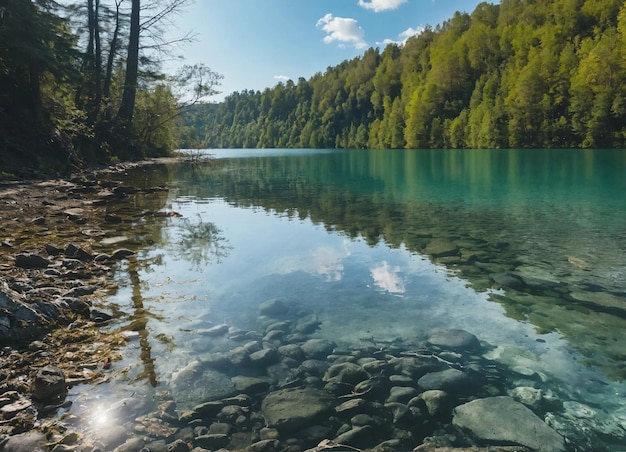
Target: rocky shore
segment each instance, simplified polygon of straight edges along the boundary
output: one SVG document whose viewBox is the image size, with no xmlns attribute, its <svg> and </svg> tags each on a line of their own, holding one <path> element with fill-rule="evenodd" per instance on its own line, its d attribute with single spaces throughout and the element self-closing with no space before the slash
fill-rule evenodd
<svg viewBox="0 0 626 452">
<path fill-rule="evenodd" d="M 89 382 L 105 381 L 107 368 L 127 339 L 123 334 L 102 333 L 100 326 L 107 324 L 112 317 L 103 300 L 113 287 L 110 265 L 118 260 L 130 258 L 136 252 L 127 248 L 114 248 L 121 240 L 116 239 L 115 226 L 122 220 L 106 210 L 110 203 L 136 193 L 138 189 L 100 178 L 104 173 L 122 171 L 130 165 L 121 166 L 65 180 L 15 182 L 5 181 L 0 183 L 0 328 L 0 434 L 5 435 L 0 445 L 1 450 L 37 450 L 28 446 L 15 447 L 11 439 L 16 435 L 36 429 L 50 436 L 53 430 L 47 430 L 46 419 L 60 408 L 69 406 L 64 400 L 69 387 Z"/>
<path fill-rule="evenodd" d="M 136 336 L 132 330 L 101 328 L 115 321 L 115 315 L 104 300 L 115 287 L 110 270 L 120 260 L 132 260 L 140 245 L 117 236 L 117 226 L 125 220 L 107 207 L 123 198 L 165 190 L 158 187 L 140 189 L 93 177 L 80 177 L 69 180 L 0 186 L 0 221 L 3 225 L 0 273 L 0 341 L 3 345 L 0 368 L 0 451 L 52 451 L 175 452 L 229 450 L 264 451 L 395 451 L 399 450 L 496 452 L 577 450 L 573 443 L 584 444 L 585 438 L 566 439 L 562 406 L 553 395 L 541 389 L 541 376 L 519 370 L 515 381 L 508 380 L 510 370 L 485 357 L 492 348 L 467 331 L 452 329 L 435 330 L 413 341 L 346 346 L 316 337 L 317 321 L 289 312 L 289 304 L 275 298 L 258 304 L 258 331 L 243 331 L 232 325 L 219 324 L 194 334 L 219 339 L 228 345 L 222 352 L 208 351 L 164 378 L 155 398 L 133 397 L 112 402 L 106 409 L 107 424 L 86 427 L 85 412 L 67 400 L 68 387 L 105 383 L 115 376 L 110 367 L 119 359 L 122 347 Z M 158 211 L 141 211 L 142 217 L 166 214 Z"/>
</svg>

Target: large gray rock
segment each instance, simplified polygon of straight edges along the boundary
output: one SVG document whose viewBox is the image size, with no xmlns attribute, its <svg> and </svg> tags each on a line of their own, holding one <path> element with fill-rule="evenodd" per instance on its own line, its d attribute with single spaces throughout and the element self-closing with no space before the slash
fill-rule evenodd
<svg viewBox="0 0 626 452">
<path fill-rule="evenodd" d="M 323 419 L 331 412 L 333 399 L 331 395 L 324 391 L 311 388 L 303 389 L 287 389 L 269 393 L 262 403 L 262 413 L 268 425 L 276 428 L 283 434 L 288 434 L 296 431 L 300 429 L 314 424 Z"/>
<path fill-rule="evenodd" d="M 311 339 L 304 343 L 301 347 L 305 354 L 307 358 L 312 359 L 324 359 L 332 352 L 335 347 L 335 344 L 329 341 L 322 339 Z"/>
<path fill-rule="evenodd" d="M 370 375 L 360 366 L 356 364 L 347 362 L 332 365 L 327 371 L 323 379 L 326 382 L 334 380 L 343 383 L 354 385 L 362 381 L 370 378 Z"/>
<path fill-rule="evenodd" d="M 425 248 L 425 253 L 431 255 L 436 258 L 441 257 L 455 256 L 459 254 L 459 249 L 457 245 L 453 243 L 443 239 L 434 239 L 427 244 Z"/>
<path fill-rule="evenodd" d="M 213 401 L 228 397 L 236 393 L 235 385 L 228 376 L 220 372 L 210 369 L 205 369 L 203 364 L 197 362 L 193 362 L 173 374 L 170 384 L 173 396 L 178 406 L 184 410 L 190 409 L 199 402 L 206 401 Z"/>
<path fill-rule="evenodd" d="M 481 346 L 476 336 L 464 330 L 458 329 L 438 329 L 431 332 L 427 340 L 428 344 L 437 346 L 443 348 L 457 350 L 462 350 L 471 351 L 480 350 Z"/>
<path fill-rule="evenodd" d="M 516 444 L 527 447 L 540 452 L 555 452 L 565 450 L 564 439 L 555 431 L 546 424 L 529 409 L 510 397 L 501 396 L 475 400 L 457 407 L 453 410 L 453 425 L 460 429 L 471 433 L 474 437 L 491 444 Z"/>
<path fill-rule="evenodd" d="M 15 256 L 15 266 L 28 269 L 38 269 L 47 268 L 51 263 L 51 261 L 39 255 L 30 253 L 23 253 Z"/>
<path fill-rule="evenodd" d="M 52 365 L 41 368 L 37 373 L 33 383 L 32 394 L 32 398 L 37 401 L 50 401 L 56 399 L 65 397 L 67 390 L 64 371 Z"/>
<path fill-rule="evenodd" d="M 456 369 L 447 369 L 447 370 L 436 372 L 432 372 L 425 375 L 418 380 L 418 385 L 424 390 L 441 390 L 450 393 L 466 393 L 473 387 L 474 383 L 473 379 L 468 374 Z"/>
<path fill-rule="evenodd" d="M 41 328 L 38 334 L 28 329 L 23 329 L 18 326 L 25 323 L 35 328 L 43 319 L 32 308 L 4 291 L 0 291 L 0 341 L 5 342 L 28 338 L 28 332 L 31 332 L 30 336 L 33 338 L 43 335 Z"/>
<path fill-rule="evenodd" d="M 288 308 L 286 304 L 282 300 L 276 299 L 270 299 L 260 304 L 259 309 L 259 313 L 266 316 L 270 317 L 275 318 L 283 316 L 287 314 Z"/>
<path fill-rule="evenodd" d="M 28 432 L 16 435 L 10 436 L 0 449 L 4 451 L 19 452 L 44 452 L 50 449 L 44 445 L 49 441 L 44 434 L 37 431 Z"/>
</svg>

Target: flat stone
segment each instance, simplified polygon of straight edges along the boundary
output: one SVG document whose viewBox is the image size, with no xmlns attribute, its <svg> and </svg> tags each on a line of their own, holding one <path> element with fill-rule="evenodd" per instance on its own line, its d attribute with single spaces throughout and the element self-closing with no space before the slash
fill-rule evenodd
<svg viewBox="0 0 626 452">
<path fill-rule="evenodd" d="M 69 208 L 64 211 L 64 213 L 68 218 L 69 220 L 74 221 L 81 220 L 83 215 L 85 214 L 85 210 L 81 208 Z"/>
<path fill-rule="evenodd" d="M 212 450 L 220 449 L 224 447 L 228 444 L 229 440 L 228 436 L 225 434 L 209 434 L 195 437 L 193 441 L 194 446 L 200 447 Z"/>
<path fill-rule="evenodd" d="M 325 374 L 323 380 L 327 382 L 333 380 L 343 383 L 354 385 L 362 381 L 370 378 L 370 375 L 359 365 L 349 362 L 342 362 L 344 363 L 335 364 L 330 367 Z"/>
<path fill-rule="evenodd" d="M 431 332 L 427 340 L 428 344 L 448 349 L 473 351 L 480 350 L 480 343 L 476 336 L 464 330 L 458 329 L 438 329 Z"/>
<path fill-rule="evenodd" d="M 516 275 L 520 277 L 527 285 L 542 287 L 553 287 L 559 285 L 561 281 L 547 270 L 543 268 L 526 265 L 516 267 Z"/>
<path fill-rule="evenodd" d="M 42 452 L 50 450 L 44 445 L 49 441 L 44 434 L 36 431 L 31 431 L 25 433 L 9 436 L 6 442 L 2 446 L 2 451 L 21 452 Z"/>
<path fill-rule="evenodd" d="M 270 386 L 268 382 L 259 378 L 243 376 L 236 376 L 231 378 L 236 390 L 248 394 L 253 394 L 267 391 Z"/>
<path fill-rule="evenodd" d="M 250 362 L 255 365 L 260 366 L 267 366 L 275 363 L 279 361 L 280 356 L 276 349 L 272 348 L 266 348 L 250 354 Z"/>
<path fill-rule="evenodd" d="M 436 258 L 441 257 L 457 256 L 459 253 L 459 249 L 457 245 L 453 243 L 446 240 L 440 239 L 435 239 L 430 241 L 425 248 L 425 253 L 430 255 Z"/>
<path fill-rule="evenodd" d="M 626 312 L 626 297 L 617 296 L 604 292 L 573 292 L 569 294 L 574 299 L 583 303 L 591 307 L 592 309 L 597 307 L 604 308 L 610 311 L 617 311 Z"/>
<path fill-rule="evenodd" d="M 359 448 L 366 448 L 374 446 L 376 442 L 376 435 L 374 429 L 368 425 L 356 427 L 336 437 L 333 441 L 337 444 L 342 444 Z"/>
<path fill-rule="evenodd" d="M 10 419 L 16 416 L 19 412 L 32 407 L 32 403 L 26 399 L 21 399 L 5 405 L 0 408 L 0 412 L 1 418 L 5 420 Z"/>
<path fill-rule="evenodd" d="M 332 352 L 335 347 L 335 344 L 329 341 L 322 339 L 311 339 L 303 343 L 301 347 L 305 354 L 307 358 L 312 359 L 323 359 L 327 357 Z"/>
<path fill-rule="evenodd" d="M 36 269 L 47 268 L 51 263 L 51 261 L 43 257 L 36 254 L 26 253 L 15 255 L 15 265 L 18 267 L 30 269 Z"/>
<path fill-rule="evenodd" d="M 520 403 L 507 396 L 499 396 L 483 399 L 479 399 L 456 407 L 453 411 L 453 425 L 460 429 L 468 431 L 477 438 L 489 443 L 516 444 L 527 447 L 540 452 L 556 452 L 565 450 L 564 438 L 546 424 L 529 409 Z"/>
<path fill-rule="evenodd" d="M 473 386 L 471 377 L 467 374 L 457 369 L 447 369 L 447 370 L 436 372 L 432 372 L 425 375 L 418 380 L 418 385 L 425 390 L 442 390 L 450 393 L 467 392 Z"/>
<path fill-rule="evenodd" d="M 112 237 L 108 237 L 101 240 L 100 243 L 105 246 L 118 245 L 122 243 L 126 242 L 130 240 L 128 236 L 116 236 Z"/>
<path fill-rule="evenodd" d="M 407 403 L 409 400 L 418 395 L 418 390 L 412 387 L 397 386 L 391 388 L 389 396 L 385 402 L 394 402 Z"/>
<path fill-rule="evenodd" d="M 264 417 L 268 425 L 276 428 L 281 434 L 294 432 L 302 428 L 312 425 L 325 418 L 329 415 L 332 409 L 333 398 L 330 394 L 324 391 L 312 388 L 306 388 L 302 389 L 287 389 L 274 392 L 267 395 L 263 401 L 261 409 Z"/>
<path fill-rule="evenodd" d="M 351 413 L 361 411 L 366 407 L 368 403 L 365 399 L 358 398 L 352 399 L 344 402 L 337 406 L 335 409 L 336 412 L 342 414 Z"/>
<path fill-rule="evenodd" d="M 228 331 L 229 329 L 229 325 L 225 324 L 220 324 L 204 330 L 198 330 L 198 333 L 202 335 L 214 337 L 221 336 L 225 335 Z"/>
<path fill-rule="evenodd" d="M 124 248 L 119 248 L 121 249 L 117 249 L 111 254 L 111 259 L 118 260 L 124 259 L 135 254 L 135 252 L 131 250 Z"/>
</svg>

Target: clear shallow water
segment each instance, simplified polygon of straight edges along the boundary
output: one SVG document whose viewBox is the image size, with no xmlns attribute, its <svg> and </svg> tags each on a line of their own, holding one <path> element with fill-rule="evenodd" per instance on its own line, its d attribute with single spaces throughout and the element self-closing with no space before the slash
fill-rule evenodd
<svg viewBox="0 0 626 452">
<path fill-rule="evenodd" d="M 207 338 L 201 331 L 224 322 L 242 330 L 259 330 L 258 306 L 271 297 L 287 302 L 294 317 L 319 320 L 320 328 L 313 336 L 331 340 L 344 347 L 398 343 L 410 350 L 434 328 L 463 328 L 493 346 L 488 358 L 511 367 L 510 381 L 522 381 L 527 374 L 566 404 L 552 424 L 567 429 L 588 429 L 618 450 L 626 432 L 625 369 L 622 337 L 626 321 L 626 200 L 626 151 L 310 151 L 275 150 L 271 151 L 211 151 L 218 159 L 208 167 L 175 166 L 130 173 L 124 182 L 141 186 L 168 185 L 167 199 L 139 196 L 119 208 L 122 213 L 158 208 L 178 215 L 159 220 L 138 214 L 126 233 L 144 245 L 136 261 L 122 264 L 117 272 L 120 289 L 106 301 L 119 309 L 122 321 L 140 332 L 139 340 L 131 342 L 120 365 L 127 366 L 123 377 L 94 389 L 81 402 L 85 409 L 114 397 L 167 389 L 174 372 L 207 353 L 227 351 L 235 346 L 225 338 Z M 582 417 L 579 403 L 595 411 L 595 416 Z"/>
</svg>

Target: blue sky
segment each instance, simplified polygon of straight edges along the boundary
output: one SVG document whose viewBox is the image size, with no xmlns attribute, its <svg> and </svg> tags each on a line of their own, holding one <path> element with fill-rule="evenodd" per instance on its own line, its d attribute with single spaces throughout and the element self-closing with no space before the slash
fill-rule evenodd
<svg viewBox="0 0 626 452">
<path fill-rule="evenodd" d="M 209 101 L 221 101 L 225 95 L 246 89 L 262 90 L 275 85 L 280 81 L 290 79 L 296 81 L 301 76 L 307 79 L 317 72 L 323 72 L 329 67 L 362 54 L 369 47 L 384 47 L 388 41 L 401 41 L 428 25 L 435 26 L 452 17 L 455 11 L 472 12 L 480 1 L 476 0 L 197 0 L 175 20 L 179 35 L 191 30 L 196 33 L 197 41 L 181 49 L 186 64 L 202 63 L 224 76 L 220 90 L 222 94 L 212 97 Z"/>
</svg>

